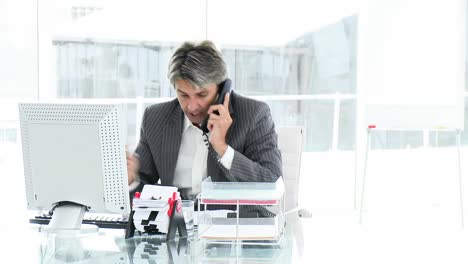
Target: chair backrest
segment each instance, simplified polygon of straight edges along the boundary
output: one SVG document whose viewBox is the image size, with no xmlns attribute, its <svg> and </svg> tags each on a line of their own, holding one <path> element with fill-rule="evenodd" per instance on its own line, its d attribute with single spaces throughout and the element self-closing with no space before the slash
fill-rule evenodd
<svg viewBox="0 0 468 264">
<path fill-rule="evenodd" d="M 304 128 L 298 126 L 290 127 L 279 127 L 276 129 L 278 136 L 278 145 L 282 155 L 283 167 L 283 178 L 285 186 L 285 210 L 288 211 L 298 207 L 298 192 L 301 158 L 303 148 L 304 134 Z"/>
</svg>

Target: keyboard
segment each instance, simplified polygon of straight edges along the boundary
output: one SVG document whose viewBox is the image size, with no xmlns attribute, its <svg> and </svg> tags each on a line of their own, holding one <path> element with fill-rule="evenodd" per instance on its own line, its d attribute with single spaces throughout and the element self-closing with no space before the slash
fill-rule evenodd
<svg viewBox="0 0 468 264">
<path fill-rule="evenodd" d="M 98 226 L 99 228 L 120 229 L 127 229 L 128 219 L 127 217 L 119 216 L 95 215 L 85 215 L 82 222 L 84 224 L 90 224 Z M 52 216 L 50 215 L 39 215 L 29 220 L 30 223 L 35 224 L 47 225 L 50 221 Z"/>
</svg>

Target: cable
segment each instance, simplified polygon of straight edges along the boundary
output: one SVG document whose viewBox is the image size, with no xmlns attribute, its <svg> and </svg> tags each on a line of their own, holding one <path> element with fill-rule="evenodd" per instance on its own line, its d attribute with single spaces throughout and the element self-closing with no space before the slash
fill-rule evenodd
<svg viewBox="0 0 468 264">
<path fill-rule="evenodd" d="M 208 134 L 205 132 L 203 132 L 204 139 L 205 145 L 206 145 L 208 150 L 208 154 L 215 160 L 217 165 L 225 175 L 229 175 L 229 170 L 220 162 L 220 158 L 221 158 L 213 147 L 209 140 Z"/>
<path fill-rule="evenodd" d="M 62 201 L 57 203 L 51 208 L 50 212 L 49 210 L 49 215 L 52 216 L 56 208 L 60 206 L 67 205 L 76 205 L 85 207 L 86 211 L 89 211 L 90 209 L 90 207 L 81 205 L 81 204 L 73 202 L 67 201 Z"/>
</svg>

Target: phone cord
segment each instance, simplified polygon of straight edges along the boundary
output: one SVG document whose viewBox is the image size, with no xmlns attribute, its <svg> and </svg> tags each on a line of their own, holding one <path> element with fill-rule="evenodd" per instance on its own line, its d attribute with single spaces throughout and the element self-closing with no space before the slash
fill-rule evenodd
<svg viewBox="0 0 468 264">
<path fill-rule="evenodd" d="M 221 170 L 225 175 L 227 175 L 229 174 L 229 170 L 228 169 L 224 167 L 220 161 L 220 157 L 212 146 L 210 142 L 209 141 L 208 134 L 204 132 L 203 131 L 205 145 L 206 145 L 208 149 L 208 153 L 216 162 L 216 163 Z"/>
</svg>

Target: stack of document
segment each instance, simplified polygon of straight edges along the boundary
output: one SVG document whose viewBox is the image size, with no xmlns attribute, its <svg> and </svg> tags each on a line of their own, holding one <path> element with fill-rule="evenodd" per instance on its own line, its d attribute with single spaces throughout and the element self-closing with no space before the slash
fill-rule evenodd
<svg viewBox="0 0 468 264">
<path fill-rule="evenodd" d="M 169 218 L 168 213 L 169 207 L 168 200 L 173 197 L 173 193 L 176 192 L 178 197 L 180 197 L 176 187 L 152 185 L 145 185 L 139 198 L 134 198 L 132 207 L 135 212 L 133 218 L 135 227 L 137 230 L 142 232 L 155 231 L 162 233 L 167 233 L 169 224 Z"/>
</svg>

